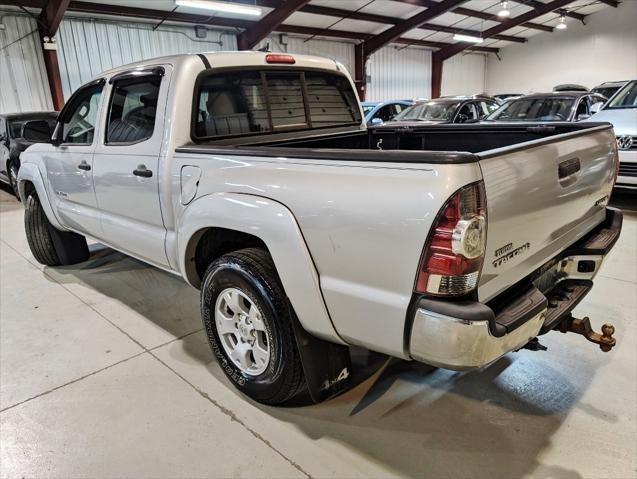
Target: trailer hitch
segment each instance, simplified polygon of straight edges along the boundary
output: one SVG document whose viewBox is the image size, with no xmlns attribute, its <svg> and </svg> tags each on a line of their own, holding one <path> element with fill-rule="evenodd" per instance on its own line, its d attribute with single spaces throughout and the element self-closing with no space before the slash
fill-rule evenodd
<svg viewBox="0 0 637 479">
<path fill-rule="evenodd" d="M 569 315 L 559 324 L 559 329 L 562 333 L 573 332 L 582 335 L 589 341 L 599 345 L 601 350 L 604 352 L 609 352 L 616 344 L 616 340 L 613 336 L 615 329 L 613 325 L 607 323 L 602 326 L 602 333 L 595 332 L 592 328 L 589 317 L 585 317 L 581 319 L 575 318 L 571 315 Z"/>
</svg>

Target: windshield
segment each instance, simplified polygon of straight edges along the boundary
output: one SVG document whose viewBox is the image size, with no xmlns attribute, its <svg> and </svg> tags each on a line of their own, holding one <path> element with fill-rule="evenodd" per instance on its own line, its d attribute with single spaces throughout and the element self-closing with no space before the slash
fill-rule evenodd
<svg viewBox="0 0 637 479">
<path fill-rule="evenodd" d="M 362 104 L 362 106 L 363 114 L 366 115 L 374 109 L 376 105 L 371 104 L 365 105 L 367 104 Z"/>
<path fill-rule="evenodd" d="M 593 93 L 597 93 L 607 98 L 607 99 L 612 97 L 612 95 L 618 91 L 620 87 L 600 87 L 598 88 L 594 88 L 594 89 L 590 91 Z"/>
<path fill-rule="evenodd" d="M 486 119 L 488 120 L 511 121 L 566 121 L 570 116 L 571 110 L 575 102 L 575 98 L 571 97 L 536 97 L 532 98 L 522 98 L 508 101 Z"/>
<path fill-rule="evenodd" d="M 635 108 L 637 107 L 637 80 L 636 80 L 629 83 L 622 88 L 608 104 L 607 109 Z"/>
<path fill-rule="evenodd" d="M 460 102 L 427 102 L 414 105 L 406 109 L 395 117 L 394 118 L 395 121 L 448 121 L 452 119 Z"/>
</svg>

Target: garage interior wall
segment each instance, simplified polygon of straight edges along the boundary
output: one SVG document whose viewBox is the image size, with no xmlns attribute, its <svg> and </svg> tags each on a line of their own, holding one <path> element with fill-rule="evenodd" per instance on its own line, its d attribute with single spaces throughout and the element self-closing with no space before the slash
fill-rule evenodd
<svg viewBox="0 0 637 479">
<path fill-rule="evenodd" d="M 69 96 L 73 91 L 103 71 L 125 64 L 151 58 L 167 55 L 208 51 L 236 50 L 236 36 L 223 31 L 207 30 L 207 38 L 196 38 L 194 27 L 186 27 L 165 25 L 153 30 L 153 25 L 144 23 L 126 23 L 72 18 L 63 20 L 57 37 L 59 45 L 58 51 L 60 68 L 65 97 Z"/>
<path fill-rule="evenodd" d="M 370 57 L 367 66 L 367 73 L 368 77 L 366 99 L 370 101 L 380 101 L 400 99 L 431 98 L 431 51 L 420 48 L 407 48 L 391 45 L 381 49 Z"/>
<path fill-rule="evenodd" d="M 259 49 L 265 47 L 267 43 L 272 51 L 279 53 L 294 53 L 321 56 L 333 59 L 341 63 L 347 68 L 348 72 L 352 73 L 354 66 L 354 44 L 346 41 L 337 41 L 318 39 L 309 39 L 305 38 L 278 34 L 276 33 L 269 36 L 254 48 Z"/>
<path fill-rule="evenodd" d="M 441 89 L 441 96 L 460 95 L 471 95 L 484 93 L 486 90 L 486 78 L 487 56 L 483 54 L 459 54 L 445 61 L 444 60 Z"/>
<path fill-rule="evenodd" d="M 637 1 L 629 0 L 621 3 L 618 8 L 606 8 L 586 18 L 586 26 L 574 20 L 568 21 L 568 29 L 564 31 L 557 30 L 551 34 L 541 34 L 530 38 L 526 44 L 508 46 L 500 50 L 501 62 L 493 55 L 489 56 L 487 67 L 487 91 L 492 94 L 515 92 L 523 93 L 551 91 L 557 84 L 572 83 L 582 84 L 590 88 L 606 81 L 629 80 L 637 77 L 637 30 L 634 25 L 637 20 Z"/>
<path fill-rule="evenodd" d="M 26 111 L 52 110 L 52 102 L 37 31 L 37 26 L 34 19 L 24 16 L 0 14 L 0 24 L 4 25 L 0 32 L 0 113 L 6 113 Z"/>
</svg>

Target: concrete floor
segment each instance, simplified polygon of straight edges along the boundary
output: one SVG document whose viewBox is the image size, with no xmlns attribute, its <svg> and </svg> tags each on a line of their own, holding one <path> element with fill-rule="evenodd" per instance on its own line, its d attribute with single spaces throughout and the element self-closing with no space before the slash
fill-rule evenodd
<svg viewBox="0 0 637 479">
<path fill-rule="evenodd" d="M 276 409 L 255 404 L 237 393 L 214 362 L 201 327 L 198 309 L 198 292 L 172 276 L 108 249 L 95 247 L 92 259 L 78 266 L 53 269 L 39 266 L 29 252 L 22 226 L 23 208 L 4 191 L 0 191 L 0 431 L 1 445 L 0 470 L 2 478 L 41 477 L 379 477 L 396 476 L 498 478 L 539 477 L 562 478 L 637 478 L 637 303 L 637 199 L 628 197 L 621 199 L 626 211 L 622 237 L 596 280 L 596 286 L 575 312 L 592 317 L 596 325 L 608 320 L 616 325 L 619 345 L 606 355 L 580 336 L 552 333 L 542 338 L 549 351 L 512 353 L 485 370 L 457 373 L 394 360 L 383 361 L 351 391 L 338 398 L 316 406 Z"/>
</svg>

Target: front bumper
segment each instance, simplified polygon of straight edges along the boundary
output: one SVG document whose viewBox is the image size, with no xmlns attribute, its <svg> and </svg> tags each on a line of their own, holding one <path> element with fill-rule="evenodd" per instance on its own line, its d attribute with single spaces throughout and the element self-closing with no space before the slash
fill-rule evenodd
<svg viewBox="0 0 637 479">
<path fill-rule="evenodd" d="M 619 150 L 619 174 L 615 186 L 618 188 L 622 188 L 637 189 L 637 149 L 630 150 Z"/>
<path fill-rule="evenodd" d="M 471 301 L 454 302 L 423 297 L 417 298 L 409 340 L 409 353 L 413 359 L 436 366 L 456 370 L 473 369 L 490 363 L 510 352 L 521 348 L 536 336 L 556 328 L 589 291 L 594 278 L 619 236 L 622 225 L 622 213 L 618 210 L 607 207 L 607 217 L 605 222 L 523 281 L 487 304 Z"/>
</svg>

